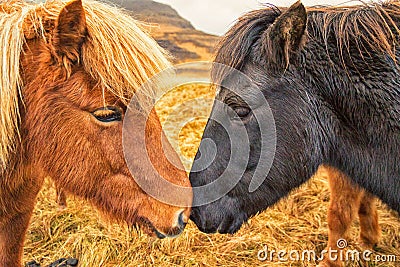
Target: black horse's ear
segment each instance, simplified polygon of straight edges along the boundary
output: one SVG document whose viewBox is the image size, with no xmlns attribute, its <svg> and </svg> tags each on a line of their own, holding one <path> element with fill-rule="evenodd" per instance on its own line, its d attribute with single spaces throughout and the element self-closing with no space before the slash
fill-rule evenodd
<svg viewBox="0 0 400 267">
<path fill-rule="evenodd" d="M 265 32 L 262 37 L 262 48 L 266 54 L 268 66 L 275 70 L 280 72 L 286 69 L 288 66 L 292 57 L 297 54 L 305 43 L 305 35 L 307 20 L 307 13 L 303 4 L 299 1 L 298 1 L 280 15 L 270 27 Z"/>
<path fill-rule="evenodd" d="M 85 37 L 87 32 L 86 23 L 85 13 L 82 4 L 82 0 L 75 0 L 68 3 L 61 11 L 57 19 L 53 36 L 52 42 L 55 54 L 63 61 L 67 59 L 72 62 L 78 61 L 80 57 L 80 50 Z"/>
</svg>

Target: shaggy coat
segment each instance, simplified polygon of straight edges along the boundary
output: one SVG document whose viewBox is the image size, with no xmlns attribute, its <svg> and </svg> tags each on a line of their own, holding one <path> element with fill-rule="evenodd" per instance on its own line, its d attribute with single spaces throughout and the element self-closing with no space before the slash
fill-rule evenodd
<svg viewBox="0 0 400 267">
<path fill-rule="evenodd" d="M 208 123 L 202 138 L 209 141 L 201 144 L 196 158 L 207 157 L 207 145 L 212 139 L 217 150 L 211 164 L 205 168 L 196 160 L 192 171 L 189 177 L 193 187 L 202 186 L 218 179 L 228 165 L 231 153 L 228 132 L 235 132 L 235 120 L 239 117 L 247 131 L 251 145 L 248 164 L 239 182 L 229 193 L 212 203 L 193 208 L 191 217 L 201 231 L 208 232 L 234 233 L 250 217 L 272 205 L 309 179 L 321 164 L 332 167 L 344 174 L 355 184 L 381 199 L 393 209 L 400 212 L 400 85 L 398 61 L 400 54 L 399 50 L 400 3 L 395 1 L 384 4 L 376 4 L 345 8 L 315 8 L 307 11 L 300 1 L 282 13 L 274 7 L 250 12 L 239 20 L 222 39 L 215 61 L 243 72 L 262 91 L 274 116 L 277 144 L 272 166 L 263 183 L 254 192 L 249 192 L 249 185 L 259 160 L 261 145 L 259 123 L 255 117 L 263 118 L 259 108 L 250 109 L 246 101 L 257 107 L 257 97 L 242 99 L 225 87 L 221 87 L 216 98 L 237 113 L 233 117 L 227 110 L 214 106 L 211 116 L 230 118 L 224 127 L 211 119 Z M 229 83 L 230 71 L 215 69 L 213 77 L 217 84 Z M 240 90 L 250 96 L 254 93 L 247 87 Z M 203 197 L 195 194 L 194 202 Z M 237 166 L 243 163 L 238 161 L 232 163 Z"/>
</svg>

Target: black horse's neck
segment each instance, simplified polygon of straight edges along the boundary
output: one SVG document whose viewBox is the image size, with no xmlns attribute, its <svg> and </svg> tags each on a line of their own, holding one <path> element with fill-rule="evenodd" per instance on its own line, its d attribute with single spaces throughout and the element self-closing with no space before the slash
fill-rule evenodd
<svg viewBox="0 0 400 267">
<path fill-rule="evenodd" d="M 392 131 L 399 131 L 400 127 L 400 67 L 397 63 L 400 59 L 400 53 L 397 49 L 392 56 L 390 51 L 379 51 L 368 37 L 357 37 L 345 32 L 339 32 L 351 36 L 346 39 L 346 45 L 341 45 L 336 31 L 321 32 L 321 20 L 316 19 L 323 15 L 320 11 L 315 14 L 311 12 L 309 16 L 308 26 L 309 32 L 309 40 L 301 56 L 302 68 L 302 75 L 307 83 L 307 89 L 311 90 L 313 95 L 317 95 L 329 107 L 333 114 L 340 122 L 353 130 L 362 131 L 364 136 L 372 135 L 375 140 L 380 136 L 376 132 L 376 125 L 381 125 L 382 138 Z M 395 38 L 399 39 L 398 33 Z"/>
<path fill-rule="evenodd" d="M 395 188 L 400 188 L 400 85 L 399 67 L 396 63 L 400 58 L 400 53 L 395 51 L 395 59 L 387 52 L 378 50 L 373 47 L 373 43 L 359 43 L 363 38 L 354 39 L 350 38 L 346 39 L 347 46 L 341 46 L 334 30 L 324 34 L 319 29 L 315 17 L 312 13 L 308 22 L 309 36 L 308 42 L 300 56 L 300 67 L 296 70 L 301 76 L 308 94 L 313 97 L 317 105 L 313 105 L 311 113 L 318 114 L 311 123 L 316 124 L 318 128 L 310 138 L 310 142 L 317 145 L 322 156 L 323 162 L 338 168 L 347 174 L 356 182 L 377 195 L 393 208 L 399 211 L 400 196 L 388 193 Z"/>
</svg>

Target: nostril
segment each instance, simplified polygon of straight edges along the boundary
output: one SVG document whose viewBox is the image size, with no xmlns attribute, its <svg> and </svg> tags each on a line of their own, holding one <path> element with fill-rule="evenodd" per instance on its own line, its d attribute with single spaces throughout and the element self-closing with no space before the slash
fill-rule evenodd
<svg viewBox="0 0 400 267">
<path fill-rule="evenodd" d="M 181 234 L 184 230 L 187 223 L 187 218 L 185 214 L 185 211 L 181 211 L 177 212 L 176 220 L 172 228 L 170 228 L 166 234 L 167 237 L 175 237 Z"/>
<path fill-rule="evenodd" d="M 184 212 L 181 212 L 178 217 L 178 224 L 180 228 L 184 228 L 186 225 L 186 221 L 185 223 L 184 216 L 185 218 Z"/>
<path fill-rule="evenodd" d="M 201 152 L 199 149 L 195 156 L 195 160 L 194 158 L 195 161 L 199 159 L 200 157 L 201 159 Z"/>
</svg>

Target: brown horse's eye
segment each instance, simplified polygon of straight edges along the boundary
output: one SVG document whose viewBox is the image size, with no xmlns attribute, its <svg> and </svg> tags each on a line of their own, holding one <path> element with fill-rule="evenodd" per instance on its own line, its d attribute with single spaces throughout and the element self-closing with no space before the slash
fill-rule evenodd
<svg viewBox="0 0 400 267">
<path fill-rule="evenodd" d="M 122 113 L 120 109 L 116 107 L 102 107 L 92 112 L 93 116 L 98 120 L 102 122 L 109 123 L 107 122 L 121 121 L 122 119 Z"/>
</svg>

